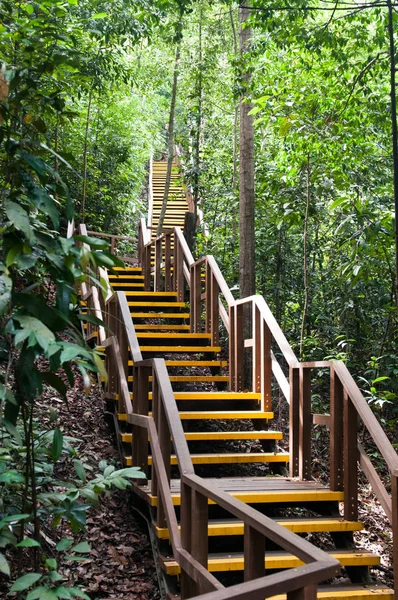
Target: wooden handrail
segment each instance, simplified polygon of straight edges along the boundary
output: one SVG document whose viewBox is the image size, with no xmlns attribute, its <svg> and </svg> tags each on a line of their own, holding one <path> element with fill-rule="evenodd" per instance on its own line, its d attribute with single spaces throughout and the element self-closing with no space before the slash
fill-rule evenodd
<svg viewBox="0 0 398 600">
<path fill-rule="evenodd" d="M 398 456 L 387 436 L 360 390 L 345 364 L 341 361 L 331 361 L 335 372 L 355 407 L 358 414 L 386 462 L 392 475 L 398 477 Z"/>
<path fill-rule="evenodd" d="M 113 234 L 108 234 L 89 230 L 86 234 L 96 237 L 113 238 L 119 240 L 128 240 L 133 242 L 137 242 L 137 238 L 130 236 L 119 235 Z"/>
</svg>

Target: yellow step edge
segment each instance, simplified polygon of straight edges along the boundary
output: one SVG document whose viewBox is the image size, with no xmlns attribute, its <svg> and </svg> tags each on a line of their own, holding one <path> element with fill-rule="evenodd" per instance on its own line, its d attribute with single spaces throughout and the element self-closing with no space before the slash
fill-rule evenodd
<svg viewBox="0 0 398 600">
<path fill-rule="evenodd" d="M 276 522 L 294 533 L 310 533 L 333 532 L 361 531 L 364 527 L 363 523 L 347 521 L 343 519 L 305 519 L 291 520 L 287 519 L 285 520 Z M 210 521 L 208 525 L 208 535 L 211 537 L 228 536 L 239 536 L 244 535 L 244 523 L 240 521 L 231 521 L 215 522 Z M 153 529 L 156 535 L 160 539 L 169 539 L 169 530 L 166 528 L 160 528 L 153 524 Z"/>
<path fill-rule="evenodd" d="M 161 308 L 166 307 L 181 308 L 185 308 L 185 302 L 158 302 L 144 301 L 139 302 L 128 302 L 128 306 L 133 307 L 140 307 L 144 308 L 151 307 L 156 307 Z M 126 296 L 130 296 L 133 292 L 126 292 Z"/>
<path fill-rule="evenodd" d="M 378 600 L 393 600 L 394 595 L 394 591 L 384 587 L 368 586 L 363 586 L 359 588 L 355 587 L 347 587 L 343 590 L 336 589 L 335 586 L 330 586 L 330 589 L 326 591 L 318 588 L 317 595 L 317 600 L 335 600 L 344 599 L 344 600 L 357 598 L 361 600 L 373 600 L 376 596 Z M 271 597 L 267 600 L 286 600 L 287 598 L 286 594 Z"/>
<path fill-rule="evenodd" d="M 160 331 L 165 330 L 174 329 L 180 331 L 186 331 L 190 329 L 190 325 L 184 325 L 162 324 L 152 325 L 148 324 L 137 324 L 134 326 L 136 331 L 140 331 L 143 330 L 147 331 L 149 329 L 153 330 L 155 329 Z"/>
<path fill-rule="evenodd" d="M 268 463 L 289 463 L 289 453 L 283 453 L 276 454 L 272 453 L 222 453 L 220 454 L 190 454 L 193 465 L 207 464 L 244 464 L 255 463 L 259 464 Z M 133 464 L 131 455 L 130 456 L 125 457 L 125 466 L 132 466 Z M 172 455 L 170 462 L 171 465 L 177 465 L 178 461 L 176 456 Z M 148 464 L 152 466 L 152 457 L 149 457 Z"/>
<path fill-rule="evenodd" d="M 112 281 L 110 282 L 112 287 L 133 287 L 137 288 L 138 287 L 142 288 L 144 287 L 144 283 L 129 283 Z"/>
<path fill-rule="evenodd" d="M 180 339 L 182 340 L 211 339 L 211 333 L 180 333 L 144 332 L 137 333 L 137 339 Z"/>
<path fill-rule="evenodd" d="M 130 313 L 133 318 L 137 318 L 160 319 L 189 319 L 191 314 L 187 313 L 159 313 L 155 312 L 143 313 L 139 312 L 137 313 Z"/>
<path fill-rule="evenodd" d="M 261 394 L 248 392 L 227 392 L 174 392 L 174 396 L 177 401 L 183 400 L 190 401 L 194 400 L 209 401 L 219 401 L 242 400 L 261 400 Z M 152 392 L 148 392 L 148 399 L 152 401 Z"/>
<path fill-rule="evenodd" d="M 149 352 L 154 353 L 158 352 L 165 353 L 179 352 L 192 353 L 202 353 L 209 352 L 218 353 L 222 350 L 220 346 L 140 346 L 141 352 Z"/>
<path fill-rule="evenodd" d="M 166 292 L 147 291 L 143 290 L 145 291 L 133 292 L 135 291 L 128 292 L 128 295 L 133 297 L 136 296 L 147 296 L 153 298 L 158 297 L 162 297 L 160 298 L 167 296 L 173 297 L 177 297 L 177 292 L 172 291 Z"/>
<path fill-rule="evenodd" d="M 142 268 L 140 267 L 115 267 L 111 270 L 116 271 L 135 272 L 142 272 Z"/>
<path fill-rule="evenodd" d="M 190 360 L 185 361 L 175 360 L 166 360 L 165 362 L 167 367 L 197 367 L 195 366 L 202 367 L 228 367 L 228 361 L 220 361 L 218 360 L 214 361 L 202 360 L 204 361 L 198 360 L 194 360 L 190 361 Z M 128 366 L 133 366 L 133 361 L 128 361 Z"/>
<path fill-rule="evenodd" d="M 283 432 L 270 431 L 255 431 L 219 432 L 221 431 L 213 432 L 187 432 L 184 434 L 187 441 L 213 441 L 236 440 L 250 440 L 254 439 L 257 440 L 261 439 L 266 440 L 279 440 L 283 439 Z M 132 433 L 121 433 L 121 441 L 124 443 L 132 443 Z"/>
<path fill-rule="evenodd" d="M 108 279 L 118 279 L 123 278 L 136 281 L 139 280 L 144 280 L 144 276 L 142 275 L 118 275 L 108 274 Z"/>
<path fill-rule="evenodd" d="M 170 382 L 206 382 L 229 382 L 229 376 L 220 376 L 169 376 Z M 128 376 L 128 382 L 133 382 L 133 376 Z M 152 380 L 152 376 L 149 379 L 150 383 Z"/>
<path fill-rule="evenodd" d="M 313 490 L 291 491 L 281 490 L 283 491 L 274 491 L 258 492 L 254 491 L 238 492 L 229 492 L 233 497 L 238 499 L 247 504 L 272 503 L 291 503 L 308 502 L 331 501 L 344 501 L 344 492 L 332 492 L 329 490 Z M 152 506 L 157 507 L 157 496 L 147 493 L 145 496 L 148 503 Z M 180 506 L 181 498 L 180 494 L 171 494 L 172 500 L 174 506 Z M 217 504 L 209 500 L 208 504 Z"/>
<path fill-rule="evenodd" d="M 380 557 L 370 552 L 364 551 L 351 552 L 353 551 L 335 551 L 327 553 L 339 560 L 341 566 L 375 566 L 380 564 Z M 244 559 L 242 555 L 236 556 L 232 555 L 222 557 L 213 557 L 210 555 L 208 562 L 208 570 L 211 572 L 240 571 L 244 569 Z M 283 569 L 296 568 L 304 564 L 301 560 L 289 554 L 279 553 L 270 553 L 265 555 L 264 564 L 265 569 Z M 174 576 L 180 574 L 180 567 L 176 561 L 172 560 L 161 560 L 161 563 L 167 574 Z"/>
<path fill-rule="evenodd" d="M 261 419 L 268 420 L 273 419 L 274 413 L 254 410 L 252 411 L 179 411 L 179 413 L 181 420 L 201 420 L 220 419 L 224 420 L 229 419 Z M 118 420 L 123 421 L 127 421 L 127 414 L 123 413 L 118 413 Z M 151 412 L 147 415 L 152 416 Z"/>
</svg>

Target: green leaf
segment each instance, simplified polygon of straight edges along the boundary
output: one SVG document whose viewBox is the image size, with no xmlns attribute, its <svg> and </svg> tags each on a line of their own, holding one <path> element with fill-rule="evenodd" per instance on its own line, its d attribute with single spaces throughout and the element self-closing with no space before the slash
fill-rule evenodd
<svg viewBox="0 0 398 600">
<path fill-rule="evenodd" d="M 87 541 L 84 541 L 74 546 L 71 550 L 71 551 L 81 553 L 89 553 L 91 550 L 91 548 Z"/>
<path fill-rule="evenodd" d="M 57 568 L 57 563 L 56 559 L 52 558 L 47 558 L 45 562 L 46 566 L 50 569 L 52 570 L 56 570 Z"/>
<path fill-rule="evenodd" d="M 63 600 L 69 600 L 73 597 L 72 596 L 69 590 L 69 589 L 63 586 L 60 586 L 54 589 L 54 593 L 56 594 L 57 598 L 59 598 Z"/>
<path fill-rule="evenodd" d="M 40 543 L 38 541 L 31 538 L 25 538 L 25 539 L 17 544 L 17 547 L 40 547 Z"/>
<path fill-rule="evenodd" d="M 18 445 L 22 446 L 22 439 L 20 434 L 17 428 L 12 423 L 5 419 L 4 418 L 3 423 L 5 428 L 8 432 L 9 434 L 13 436 L 16 441 Z"/>
<path fill-rule="evenodd" d="M 8 576 L 10 576 L 10 568 L 8 562 L 5 557 L 1 552 L 0 554 L 0 572 Z"/>
<path fill-rule="evenodd" d="M 339 198 L 335 200 L 330 204 L 329 209 L 332 210 L 333 210 L 345 202 L 346 202 L 346 200 L 343 196 L 343 198 Z"/>
<path fill-rule="evenodd" d="M 55 341 L 55 335 L 43 322 L 36 318 L 28 315 L 17 315 L 13 318 L 18 321 L 23 329 L 30 333 L 32 332 L 41 339 L 44 338 L 47 343 Z"/>
<path fill-rule="evenodd" d="M 43 382 L 48 384 L 60 393 L 60 395 L 66 398 L 67 388 L 63 380 L 52 372 L 42 372 L 40 375 Z"/>
<path fill-rule="evenodd" d="M 51 449 L 51 456 L 53 460 L 53 462 L 56 462 L 60 457 L 62 453 L 63 447 L 63 434 L 58 428 L 54 430 L 53 439 Z"/>
<path fill-rule="evenodd" d="M 108 13 L 104 12 L 100 13 L 96 13 L 92 15 L 92 18 L 95 19 L 102 19 L 107 17 L 108 15 Z"/>
<path fill-rule="evenodd" d="M 73 465 L 78 476 L 81 481 L 85 482 L 87 478 L 86 477 L 86 472 L 83 464 L 80 460 L 76 459 L 74 460 L 73 461 Z"/>
<path fill-rule="evenodd" d="M 384 381 L 390 379 L 388 376 L 381 376 L 372 381 L 372 383 L 373 385 L 379 382 Z"/>
<path fill-rule="evenodd" d="M 73 539 L 71 538 L 65 537 L 67 538 L 64 538 L 57 543 L 56 548 L 57 551 L 63 551 L 68 549 L 72 546 L 73 542 Z"/>
<path fill-rule="evenodd" d="M 6 214 L 9 220 L 14 226 L 18 230 L 22 231 L 26 236 L 29 241 L 33 243 L 35 239 L 32 226 L 31 226 L 28 213 L 18 204 L 9 200 L 4 201 L 4 206 Z"/>
<path fill-rule="evenodd" d="M 104 476 L 107 477 L 113 472 L 115 471 L 115 467 L 113 465 L 109 465 L 105 468 L 104 472 Z"/>
<path fill-rule="evenodd" d="M 15 583 L 12 586 L 10 590 L 12 592 L 18 592 L 23 591 L 27 589 L 33 585 L 41 579 L 42 575 L 38 573 L 28 573 L 17 579 Z"/>
<path fill-rule="evenodd" d="M 12 279 L 4 273 L 0 275 L 0 316 L 4 314 L 7 309 L 11 298 L 12 284 Z"/>
</svg>

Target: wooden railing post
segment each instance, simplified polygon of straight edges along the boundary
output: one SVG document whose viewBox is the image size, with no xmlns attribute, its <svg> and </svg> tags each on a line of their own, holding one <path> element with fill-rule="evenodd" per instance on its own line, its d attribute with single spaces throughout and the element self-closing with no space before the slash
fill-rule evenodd
<svg viewBox="0 0 398 600">
<path fill-rule="evenodd" d="M 172 234 L 168 233 L 165 238 L 165 261 L 164 272 L 165 270 L 164 277 L 164 291 L 172 291 L 172 272 L 171 268 L 172 262 L 171 258 L 172 254 L 171 247 L 171 235 Z"/>
<path fill-rule="evenodd" d="M 244 581 L 249 581 L 264 576 L 265 570 L 265 539 L 263 535 L 255 529 L 245 523 L 244 526 Z"/>
<path fill-rule="evenodd" d="M 208 564 L 208 498 L 196 491 L 192 491 L 191 508 L 192 513 L 191 518 L 191 526 L 192 530 L 191 535 L 191 552 L 193 557 L 202 565 L 207 568 Z M 203 590 L 199 590 L 200 593 Z"/>
<path fill-rule="evenodd" d="M 311 439 L 312 435 L 311 430 L 312 423 L 311 402 L 311 369 L 300 367 L 300 414 L 299 455 L 299 478 L 303 480 L 311 480 Z"/>
<path fill-rule="evenodd" d="M 194 263 L 190 269 L 190 279 L 191 283 L 190 290 L 190 318 L 191 332 L 196 333 L 201 333 L 201 265 Z"/>
<path fill-rule="evenodd" d="M 206 265 L 206 332 L 211 334 L 211 344 L 215 346 L 219 344 L 219 298 L 220 288 L 215 276 L 214 275 L 208 262 Z"/>
<path fill-rule="evenodd" d="M 237 304 L 230 308 L 230 368 L 233 374 L 231 391 L 240 391 L 244 389 L 244 365 L 245 359 L 244 336 L 244 325 L 243 321 L 244 311 L 244 305 L 240 304 Z"/>
<path fill-rule="evenodd" d="M 290 393 L 290 402 L 289 433 L 290 470 L 290 477 L 298 477 L 299 473 L 299 459 L 300 437 L 300 370 L 298 365 L 294 367 L 290 367 L 289 371 Z"/>
<path fill-rule="evenodd" d="M 190 553 L 192 552 L 192 489 L 186 484 L 181 481 L 181 500 L 180 515 L 181 537 L 181 542 L 183 549 Z M 181 588 L 181 600 L 185 600 L 195 595 L 196 595 L 196 584 L 186 572 L 181 568 L 180 586 Z"/>
<path fill-rule="evenodd" d="M 265 322 L 257 305 L 253 302 L 253 392 L 261 393 L 261 408 L 265 411 L 272 411 L 272 370 L 271 347 L 271 334 L 269 328 Z"/>
<path fill-rule="evenodd" d="M 133 413 L 147 416 L 149 408 L 149 376 L 152 370 L 147 367 L 139 367 L 133 366 Z M 148 477 L 148 433 L 146 428 L 133 425 L 133 441 L 132 456 L 133 466 L 139 466 Z"/>
<path fill-rule="evenodd" d="M 393 558 L 394 580 L 394 600 L 398 600 L 398 476 L 394 474 L 391 474 L 391 486 L 392 508 L 392 525 L 393 547 Z"/>
<path fill-rule="evenodd" d="M 143 266 L 144 274 L 144 287 L 146 291 L 150 291 L 151 277 L 151 252 L 152 244 L 149 244 L 145 246 L 144 251 L 144 262 Z"/>
<path fill-rule="evenodd" d="M 343 446 L 342 442 L 343 438 L 343 386 L 332 364 L 330 374 L 330 489 L 333 491 L 340 491 L 344 489 L 343 470 Z"/>
<path fill-rule="evenodd" d="M 182 302 L 184 301 L 184 282 L 183 259 L 183 251 L 180 244 L 176 234 L 175 235 L 175 249 L 174 264 L 175 290 L 177 293 L 177 301 Z"/>
<path fill-rule="evenodd" d="M 156 238 L 155 245 L 155 270 L 154 291 L 161 291 L 161 274 L 162 252 L 162 246 L 163 236 Z"/>
<path fill-rule="evenodd" d="M 357 438 L 358 434 L 357 413 L 355 408 L 347 392 L 344 390 L 343 398 L 344 406 L 344 519 L 354 521 L 358 519 L 358 471 L 357 467 L 358 453 Z"/>
<path fill-rule="evenodd" d="M 164 465 L 169 485 L 170 485 L 170 471 L 171 445 L 170 432 L 159 387 L 159 383 L 155 375 L 155 371 L 152 371 L 152 407 L 153 417 L 158 434 L 160 450 L 162 455 Z M 152 464 L 152 486 L 151 490 L 152 494 L 158 498 L 157 505 L 157 516 L 156 518 L 157 526 L 162 528 L 167 526 L 164 507 L 161 496 L 158 492 L 158 483 L 155 469 Z"/>
</svg>

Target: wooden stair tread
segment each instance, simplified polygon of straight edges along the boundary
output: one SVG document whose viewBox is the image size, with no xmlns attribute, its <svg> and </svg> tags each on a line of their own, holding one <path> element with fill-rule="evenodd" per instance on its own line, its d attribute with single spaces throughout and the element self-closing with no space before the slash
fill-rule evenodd
<svg viewBox="0 0 398 600">
<path fill-rule="evenodd" d="M 185 308 L 185 302 L 160 302 L 144 301 L 139 302 L 128 302 L 128 306 L 133 307 L 140 307 L 144 308 L 153 307 L 157 307 L 161 308 L 166 307 L 180 308 Z M 134 292 L 126 292 L 126 296 L 130 296 Z"/>
<path fill-rule="evenodd" d="M 135 325 L 135 329 L 136 331 L 149 330 L 160 330 L 158 331 L 173 329 L 180 331 L 186 331 L 190 329 L 190 325 L 184 325 L 162 324 L 137 324 Z"/>
<path fill-rule="evenodd" d="M 209 352 L 218 353 L 222 350 L 220 346 L 140 346 L 141 352 L 156 352 L 169 353 L 174 352 L 197 353 Z"/>
<path fill-rule="evenodd" d="M 355 531 L 359 531 L 363 529 L 363 523 L 359 522 L 348 521 L 338 517 L 331 518 L 316 517 L 312 518 L 297 518 L 275 519 L 275 522 L 296 533 L 338 532 Z M 211 537 L 228 536 L 240 536 L 244 535 L 244 523 L 236 519 L 220 519 L 209 521 L 208 528 L 208 534 Z M 154 522 L 151 527 L 159 539 L 169 539 L 169 532 L 167 528 L 158 528 Z"/>
<path fill-rule="evenodd" d="M 317 599 L 322 600 L 335 600 L 357 598 L 361 600 L 372 600 L 376 596 L 378 600 L 392 600 L 394 595 L 394 591 L 384 586 L 378 586 L 374 585 L 366 586 L 359 586 L 354 584 L 351 586 L 341 586 L 337 585 L 323 586 L 319 586 L 317 593 Z M 286 600 L 286 594 L 271 597 L 267 600 Z"/>
<path fill-rule="evenodd" d="M 187 313 L 144 313 L 139 312 L 137 313 L 129 313 L 134 318 L 138 318 L 143 319 L 141 318 L 154 319 L 189 319 L 191 314 Z M 176 304 L 172 303 L 174 307 L 174 305 Z"/>
<path fill-rule="evenodd" d="M 180 418 L 183 420 L 204 420 L 219 419 L 223 420 L 232 419 L 264 419 L 266 420 L 273 419 L 275 413 L 269 412 L 265 412 L 257 410 L 251 411 L 179 411 Z M 127 415 L 120 413 L 118 415 L 119 420 L 127 421 Z M 149 413 L 150 417 L 153 413 Z"/>
<path fill-rule="evenodd" d="M 207 339 L 211 339 L 211 333 L 178 333 L 158 332 L 140 332 L 136 334 L 138 339 L 180 339 L 184 340 Z"/>
<path fill-rule="evenodd" d="M 166 296 L 173 297 L 177 297 L 177 292 L 170 291 L 166 292 L 147 291 L 146 290 L 142 291 L 137 291 L 139 292 L 129 291 L 125 294 L 131 297 L 137 296 L 144 297 L 142 296 L 153 298 L 158 297 L 162 298 Z"/>
<path fill-rule="evenodd" d="M 166 360 L 165 362 L 167 367 L 197 367 L 195 366 L 204 367 L 224 367 L 228 366 L 228 362 L 220 360 Z M 133 366 L 133 361 L 129 360 L 128 363 L 129 366 Z"/>
<path fill-rule="evenodd" d="M 185 437 L 187 441 L 200 441 L 204 440 L 211 441 L 234 440 L 264 439 L 265 440 L 280 440 L 284 438 L 282 432 L 268 430 L 266 431 L 260 431 L 256 432 L 252 431 L 220 432 L 185 432 Z M 121 433 L 121 441 L 125 443 L 132 443 L 132 433 Z"/>
<path fill-rule="evenodd" d="M 177 376 L 169 375 L 170 382 L 174 383 L 181 382 L 179 383 L 190 382 L 225 382 L 225 383 L 229 382 L 229 376 L 222 376 L 218 375 L 214 376 L 194 376 L 190 375 L 184 376 Z M 128 376 L 128 382 L 133 382 L 133 376 Z M 149 377 L 149 381 L 152 382 L 152 377 Z"/>
<path fill-rule="evenodd" d="M 289 462 L 289 453 L 267 453 L 229 453 L 207 454 L 197 454 L 191 453 L 192 464 L 238 464 L 259 463 L 281 462 L 285 463 Z M 131 456 L 127 456 L 125 459 L 125 463 L 128 467 L 133 465 Z M 172 454 L 170 464 L 173 465 L 177 465 L 178 461 L 176 456 Z M 148 464 L 152 466 L 152 457 L 149 457 Z"/>
<path fill-rule="evenodd" d="M 358 549 L 351 549 L 349 550 L 339 550 L 327 551 L 327 553 L 337 559 L 342 566 L 375 566 L 380 564 L 380 557 L 369 551 Z M 225 554 L 209 554 L 208 563 L 208 570 L 212 572 L 236 571 L 244 569 L 244 561 L 243 554 L 236 552 Z M 265 569 L 279 569 L 296 568 L 304 564 L 301 560 L 287 552 L 279 551 L 277 552 L 266 552 L 264 560 Z M 168 575 L 178 575 L 180 572 L 179 564 L 174 560 L 160 556 L 160 561 L 162 566 Z"/>
</svg>

